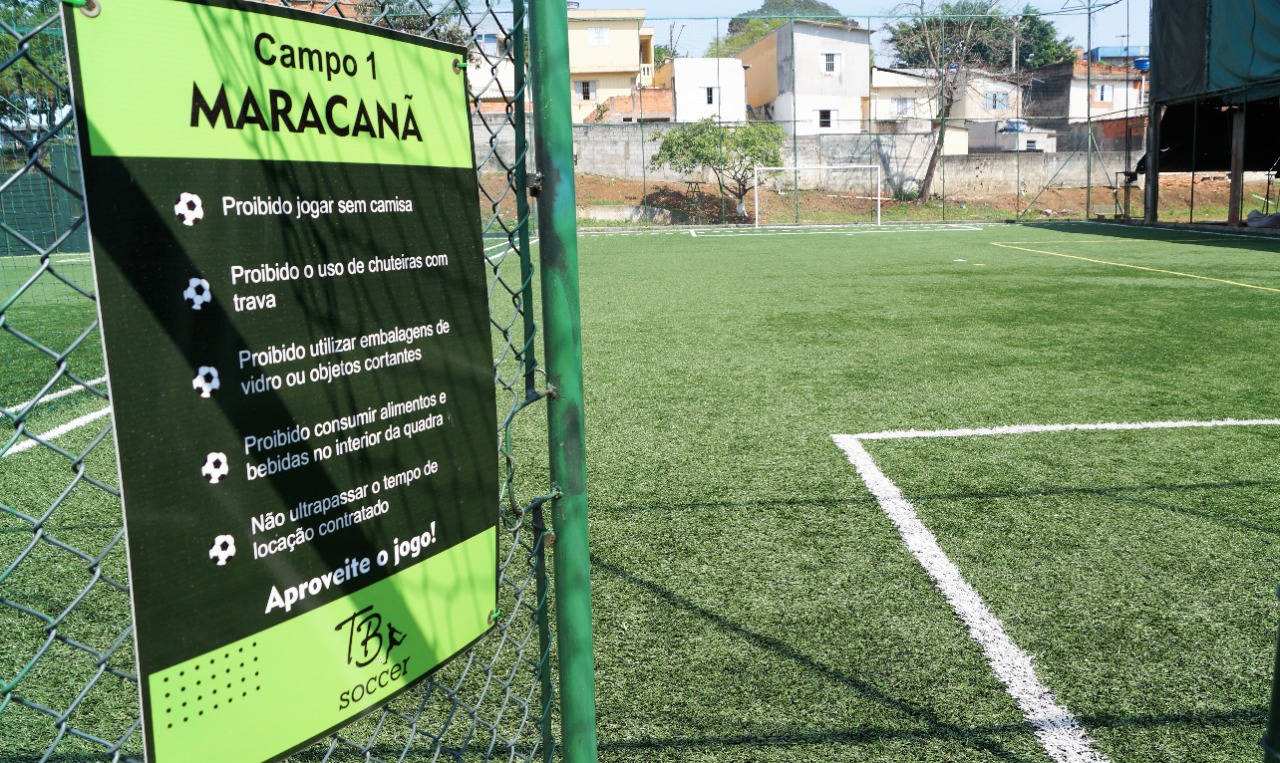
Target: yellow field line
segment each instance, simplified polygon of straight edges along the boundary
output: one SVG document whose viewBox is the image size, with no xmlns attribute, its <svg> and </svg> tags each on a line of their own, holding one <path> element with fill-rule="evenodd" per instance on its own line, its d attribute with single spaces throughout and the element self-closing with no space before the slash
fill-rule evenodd
<svg viewBox="0 0 1280 763">
<path fill-rule="evenodd" d="M 1222 283 L 1235 286 L 1272 292 L 1280 293 L 1280 289 L 1194 274 L 1109 261 L 1018 246 L 1004 243 L 992 242 L 994 246 L 1073 259 L 1095 263 L 1191 278 Z"/>
</svg>

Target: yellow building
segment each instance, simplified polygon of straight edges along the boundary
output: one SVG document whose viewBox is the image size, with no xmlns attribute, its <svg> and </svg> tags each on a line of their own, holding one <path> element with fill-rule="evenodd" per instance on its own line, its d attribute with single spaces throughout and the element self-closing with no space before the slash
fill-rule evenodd
<svg viewBox="0 0 1280 763">
<path fill-rule="evenodd" d="M 653 30 L 643 26 L 645 15 L 644 10 L 585 10 L 571 9 L 568 14 L 569 22 L 568 37 L 571 81 L 573 89 L 573 121 L 580 124 L 601 105 L 612 97 L 630 95 L 635 87 L 649 85 L 652 81 L 654 65 Z"/>
</svg>

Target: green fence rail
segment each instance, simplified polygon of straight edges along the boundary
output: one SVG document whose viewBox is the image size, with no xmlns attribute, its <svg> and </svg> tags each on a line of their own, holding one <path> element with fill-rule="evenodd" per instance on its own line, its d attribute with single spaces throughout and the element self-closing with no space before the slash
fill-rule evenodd
<svg viewBox="0 0 1280 763">
<path fill-rule="evenodd" d="M 57 0 L 29 0 L 0 8 L 0 148 L 0 429 L 0 761 L 137 761 L 143 756 L 119 487 L 84 210 Z M 585 563 L 585 488 L 580 416 L 576 439 L 551 431 L 552 450 L 575 464 L 577 477 L 548 469 L 548 406 L 580 405 L 581 394 L 564 381 L 552 392 L 548 379 L 579 376 L 580 345 L 557 345 L 577 336 L 576 301 L 551 303 L 567 295 L 556 292 L 545 301 L 547 372 L 537 361 L 535 223 L 525 181 L 532 176 L 529 72 L 526 1 L 286 0 L 280 4 L 466 44 L 480 210 L 489 272 L 490 311 L 499 412 L 494 464 L 502 473 L 498 628 L 416 688 L 291 758 L 298 761 L 549 760 L 595 760 L 589 594 Z M 573 230 L 559 227 L 541 236 L 544 251 L 572 246 Z M 555 530 L 578 559 L 558 549 L 554 576 L 545 551 Z M 558 697 L 555 676 L 563 670 L 576 677 L 575 696 Z M 557 630 L 557 601 L 577 602 L 566 627 Z M 575 278 L 560 257 L 549 266 L 557 278 Z M 532 45 L 563 50 L 568 43 L 542 37 Z M 577 650 L 562 657 L 555 646 L 567 639 Z M 537 121 L 545 129 L 556 129 L 553 117 Z M 560 713 L 574 721 L 560 733 Z M 543 66 L 543 77 L 568 78 Z"/>
</svg>

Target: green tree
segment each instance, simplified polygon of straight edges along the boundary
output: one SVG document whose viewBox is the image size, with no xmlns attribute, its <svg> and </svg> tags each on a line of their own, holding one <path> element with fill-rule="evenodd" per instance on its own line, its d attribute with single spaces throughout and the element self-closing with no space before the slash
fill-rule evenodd
<svg viewBox="0 0 1280 763">
<path fill-rule="evenodd" d="M 999 0 L 946 0 L 930 5 L 930 0 L 918 0 L 898 8 L 903 20 L 888 25 L 889 43 L 899 66 L 922 69 L 936 87 L 933 97 L 936 118 L 934 142 L 918 197 L 923 201 L 930 197 L 947 127 L 953 108 L 976 73 L 1007 72 L 1012 68 L 1016 32 L 1019 64 L 1023 67 L 1061 55 L 1069 55 L 1069 40 L 1058 41 L 1053 25 L 1039 17 L 1031 6 L 1024 6 L 1025 17 L 1014 18 L 1007 13 Z"/>
<path fill-rule="evenodd" d="M 745 20 L 736 33 L 723 37 L 715 37 L 710 44 L 705 55 L 709 57 L 733 57 L 740 53 L 748 47 L 766 36 L 784 24 L 786 20 L 778 18 L 753 18 Z"/>
<path fill-rule="evenodd" d="M 0 21 L 26 39 L 22 45 L 9 34 L 0 34 L 0 60 L 17 59 L 0 73 L 0 118 L 12 124 L 25 124 L 34 121 L 48 129 L 55 113 L 70 103 L 69 95 L 60 83 L 66 81 L 66 68 L 61 24 L 56 20 L 60 3 L 56 0 L 11 0 L 0 4 Z"/>
<path fill-rule="evenodd" d="M 408 33 L 465 46 L 471 43 L 474 32 L 468 18 L 470 0 L 442 0 L 436 3 L 429 0 L 362 0 L 357 18 L 370 23 L 385 16 L 386 25 Z"/>
<path fill-rule="evenodd" d="M 802 18 L 823 19 L 854 26 L 858 25 L 856 21 L 849 19 L 841 19 L 841 14 L 836 8 L 821 0 L 764 0 L 760 8 L 740 15 L 730 20 L 728 26 L 728 35 L 735 35 L 750 17 L 777 18 L 783 21 L 788 18 Z"/>
<path fill-rule="evenodd" d="M 1072 37 L 1058 38 L 1056 27 L 1028 3 L 1016 16 L 1006 13 L 998 0 L 956 0 L 940 3 L 934 8 L 926 8 L 921 4 L 910 5 L 908 19 L 888 25 L 889 43 L 895 54 L 899 66 L 931 69 L 940 58 L 950 65 L 996 72 L 1009 70 L 1012 60 L 1012 49 L 1016 36 L 1018 69 L 1034 68 L 1073 59 Z"/>
<path fill-rule="evenodd" d="M 784 134 L 781 127 L 772 123 L 755 122 L 742 125 L 725 125 L 708 118 L 697 122 L 681 124 L 653 138 L 662 141 L 659 149 L 651 158 L 650 167 L 655 170 L 667 167 L 679 173 L 690 174 L 709 168 L 715 175 L 721 195 L 730 197 L 740 203 L 753 187 L 755 166 L 776 166 L 781 164 L 780 149 Z"/>
<path fill-rule="evenodd" d="M 1012 27 L 1016 32 L 1018 69 L 1036 68 L 1075 59 L 1076 55 L 1072 48 L 1074 41 L 1071 37 L 1058 38 L 1055 24 L 1043 18 L 1035 8 L 1028 3 L 1017 17 Z"/>
<path fill-rule="evenodd" d="M 857 28 L 858 23 L 851 19 L 841 19 L 838 10 L 821 0 L 764 0 L 760 8 L 742 14 L 729 21 L 726 36 L 716 37 L 709 46 L 706 55 L 710 57 L 732 57 L 775 30 L 792 18 L 826 19 Z"/>
</svg>

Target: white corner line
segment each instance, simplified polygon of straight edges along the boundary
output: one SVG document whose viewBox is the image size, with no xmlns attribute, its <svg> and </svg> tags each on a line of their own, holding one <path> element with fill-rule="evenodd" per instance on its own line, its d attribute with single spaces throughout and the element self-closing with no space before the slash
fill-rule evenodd
<svg viewBox="0 0 1280 763">
<path fill-rule="evenodd" d="M 1117 431 L 1192 428 L 1265 426 L 1280 426 L 1280 419 L 1249 419 L 1241 420 L 1229 419 L 1137 422 L 1118 422 L 1001 426 L 997 427 L 933 430 L 898 430 L 848 435 L 834 435 L 834 437 L 851 437 L 859 441 L 928 438 L 946 438 L 1074 431 Z"/>
<path fill-rule="evenodd" d="M 845 453 L 883 510 L 897 528 L 906 545 L 968 628 L 971 636 L 980 646 L 992 669 L 1033 728 L 1044 749 L 1056 763 L 1109 763 L 1108 759 L 1094 750 L 1090 740 L 1072 713 L 1058 702 L 1052 693 L 1037 677 L 1031 657 L 1007 635 L 1000 620 L 991 612 L 980 596 L 964 579 L 959 569 L 941 549 L 935 537 L 918 517 L 913 506 L 879 468 L 855 435 L 833 435 L 832 439 Z"/>
<path fill-rule="evenodd" d="M 83 427 L 111 413 L 111 406 L 107 406 L 99 410 L 77 418 L 40 435 L 35 435 L 36 439 L 29 439 L 19 443 L 4 453 L 0 454 L 0 458 L 5 458 L 25 451 L 47 442 L 58 438 L 74 430 Z"/>
<path fill-rule="evenodd" d="M 30 399 L 10 408 L 5 409 L 8 413 L 13 414 L 23 410 L 33 403 L 38 402 L 42 404 L 73 394 L 87 390 L 106 381 L 106 375 L 86 381 L 83 385 L 79 384 L 42 396 Z"/>
</svg>

